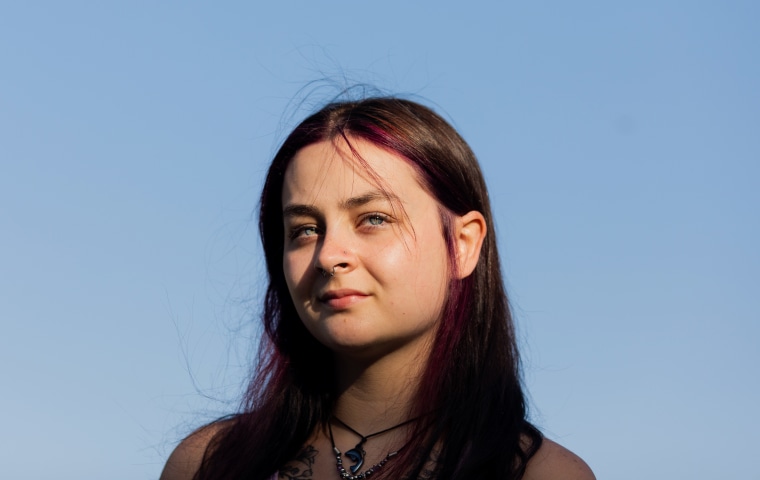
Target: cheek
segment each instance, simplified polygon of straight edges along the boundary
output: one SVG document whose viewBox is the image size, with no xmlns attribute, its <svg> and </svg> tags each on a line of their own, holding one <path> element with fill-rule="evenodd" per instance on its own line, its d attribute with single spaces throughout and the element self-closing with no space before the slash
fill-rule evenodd
<svg viewBox="0 0 760 480">
<path fill-rule="evenodd" d="M 444 262 L 447 260 L 438 257 L 428 258 L 421 268 L 420 273 L 420 282 L 418 292 L 420 296 L 424 295 L 432 303 L 437 305 L 441 303 L 446 294 L 448 283 L 448 274 Z"/>
<path fill-rule="evenodd" d="M 446 295 L 448 284 L 448 256 L 444 241 L 441 237 L 434 236 L 422 236 L 394 248 L 381 251 L 373 259 L 374 264 L 381 267 L 387 274 L 384 279 L 394 288 L 396 293 L 393 297 L 394 303 L 409 313 L 422 311 L 435 310 L 441 305 Z"/>
<path fill-rule="evenodd" d="M 290 253 L 291 254 L 286 253 L 283 257 L 283 271 L 287 285 L 291 295 L 295 299 L 298 295 L 299 289 L 302 289 L 305 278 L 308 272 L 308 261 L 305 261 L 302 255 Z"/>
<path fill-rule="evenodd" d="M 442 303 L 446 295 L 448 288 L 450 274 L 448 266 L 449 262 L 448 252 L 443 237 L 436 235 L 431 235 L 426 242 L 427 248 L 422 248 L 419 253 L 417 264 L 419 284 L 419 295 L 426 295 L 429 301 L 437 305 Z"/>
</svg>

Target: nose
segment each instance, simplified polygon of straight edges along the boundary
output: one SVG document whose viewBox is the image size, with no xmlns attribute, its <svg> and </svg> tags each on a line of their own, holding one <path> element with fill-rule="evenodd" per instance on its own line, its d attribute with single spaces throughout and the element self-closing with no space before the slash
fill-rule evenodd
<svg viewBox="0 0 760 480">
<path fill-rule="evenodd" d="M 334 230 L 333 231 L 327 230 L 323 236 L 317 247 L 315 255 L 315 269 L 323 276 L 333 276 L 339 273 L 345 273 L 351 270 L 355 265 L 355 261 L 352 248 L 349 240 L 346 235 Z"/>
</svg>

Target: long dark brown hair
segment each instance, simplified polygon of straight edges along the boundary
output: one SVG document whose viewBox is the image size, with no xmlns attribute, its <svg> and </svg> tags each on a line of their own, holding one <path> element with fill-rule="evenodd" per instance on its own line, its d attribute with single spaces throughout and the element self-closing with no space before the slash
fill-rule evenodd
<svg viewBox="0 0 760 480">
<path fill-rule="evenodd" d="M 282 210 L 283 175 L 291 159 L 301 148 L 321 141 L 362 139 L 405 158 L 417 172 L 420 182 L 439 202 L 444 234 L 449 251 L 450 272 L 456 270 L 451 218 L 474 210 L 483 213 L 488 227 L 477 266 L 472 274 L 459 281 L 452 275 L 447 299 L 427 365 L 416 392 L 412 416 L 427 414 L 425 422 L 418 422 L 400 456 L 372 478 L 416 478 L 434 462 L 433 478 L 440 480 L 522 479 L 527 462 L 542 444 L 541 433 L 527 421 L 514 328 L 501 273 L 491 209 L 485 182 L 474 154 L 458 133 L 440 116 L 419 103 L 397 98 L 371 98 L 362 100 L 331 103 L 299 124 L 280 147 L 269 169 L 261 197 L 259 224 L 269 278 L 262 316 L 264 329 L 256 372 L 245 397 L 241 412 L 226 420 L 209 447 L 195 480 L 264 480 L 293 458 L 312 434 L 329 422 L 335 401 L 333 355 L 305 329 L 292 302 L 283 273 L 284 232 Z"/>
</svg>

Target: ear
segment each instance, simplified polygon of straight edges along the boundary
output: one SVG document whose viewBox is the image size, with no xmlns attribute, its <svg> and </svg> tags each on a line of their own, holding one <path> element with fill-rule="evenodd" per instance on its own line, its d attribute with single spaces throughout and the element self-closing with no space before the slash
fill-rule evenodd
<svg viewBox="0 0 760 480">
<path fill-rule="evenodd" d="M 479 211 L 471 211 L 464 215 L 456 217 L 455 222 L 455 237 L 457 252 L 458 272 L 457 279 L 463 279 L 470 275 L 474 270 L 478 262 L 483 241 L 487 232 L 487 225 L 484 217 Z"/>
</svg>

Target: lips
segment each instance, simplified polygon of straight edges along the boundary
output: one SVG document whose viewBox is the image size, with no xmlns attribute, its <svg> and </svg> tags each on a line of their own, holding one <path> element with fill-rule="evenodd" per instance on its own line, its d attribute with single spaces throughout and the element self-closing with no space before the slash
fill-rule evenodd
<svg viewBox="0 0 760 480">
<path fill-rule="evenodd" d="M 333 309 L 346 309 L 369 297 L 368 294 L 358 291 L 350 289 L 339 289 L 328 291 L 318 297 L 318 300 L 323 304 Z"/>
</svg>

